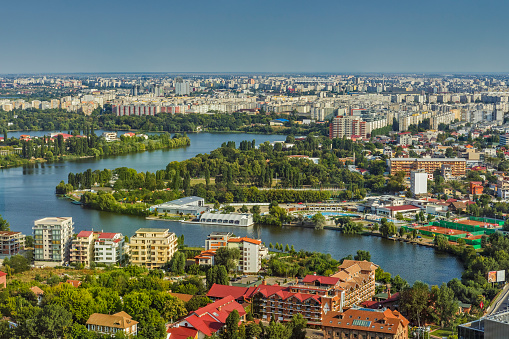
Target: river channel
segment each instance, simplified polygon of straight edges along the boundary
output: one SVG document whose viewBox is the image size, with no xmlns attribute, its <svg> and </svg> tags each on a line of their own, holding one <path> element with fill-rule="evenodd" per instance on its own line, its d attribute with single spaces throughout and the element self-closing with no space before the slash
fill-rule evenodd
<svg viewBox="0 0 509 339">
<path fill-rule="evenodd" d="M 30 234 L 34 220 L 49 216 L 71 216 L 75 224 L 75 231 L 86 230 L 101 230 L 111 232 L 120 232 L 131 237 L 139 227 L 167 228 L 179 235 L 184 234 L 186 243 L 192 246 L 203 246 L 207 234 L 214 231 L 230 231 L 240 236 L 245 235 L 262 239 L 266 244 L 270 242 L 294 245 L 296 250 L 318 251 L 331 254 L 333 258 L 339 259 L 350 254 L 354 255 L 358 249 L 371 251 L 372 261 L 394 275 L 398 274 L 411 283 L 418 280 L 435 285 L 460 277 L 463 270 L 461 263 L 457 258 L 438 252 L 430 248 L 387 240 L 376 237 L 353 235 L 341 235 L 338 231 L 255 226 L 249 229 L 230 227 L 190 225 L 177 222 L 146 220 L 140 217 L 122 215 L 85 209 L 66 200 L 55 196 L 55 186 L 62 180 L 66 181 L 69 172 L 83 172 L 89 168 L 93 170 L 106 168 L 113 169 L 124 166 L 141 171 L 154 171 L 165 168 L 169 162 L 185 160 L 201 153 L 207 153 L 216 148 L 226 141 L 235 141 L 238 146 L 241 140 L 255 140 L 257 144 L 269 141 L 285 140 L 285 136 L 229 133 L 201 133 L 189 135 L 192 144 L 185 148 L 138 153 L 99 159 L 83 159 L 76 161 L 50 163 L 0 170 L 0 213 L 11 225 L 12 230 Z M 19 132 L 9 133 L 9 137 L 27 134 L 40 136 L 49 132 Z"/>
</svg>

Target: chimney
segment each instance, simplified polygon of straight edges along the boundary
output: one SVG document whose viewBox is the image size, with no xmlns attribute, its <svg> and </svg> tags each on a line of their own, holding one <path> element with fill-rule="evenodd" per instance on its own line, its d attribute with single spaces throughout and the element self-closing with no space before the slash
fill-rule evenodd
<svg viewBox="0 0 509 339">
<path fill-rule="evenodd" d="M 263 280 L 262 281 L 261 285 L 267 285 L 267 283 L 265 279 Z"/>
</svg>

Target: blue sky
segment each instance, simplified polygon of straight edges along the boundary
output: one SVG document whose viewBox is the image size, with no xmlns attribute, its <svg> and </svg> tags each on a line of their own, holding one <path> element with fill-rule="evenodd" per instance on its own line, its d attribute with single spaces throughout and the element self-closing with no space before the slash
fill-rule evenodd
<svg viewBox="0 0 509 339">
<path fill-rule="evenodd" d="M 194 1 L 147 0 L 143 1 L 92 0 L 86 1 L 62 0 L 16 0 L 2 3 L 0 26 L 0 73 L 93 72 L 509 72 L 509 25 L 506 17 L 509 7 L 508 1 L 451 1 L 445 0 L 415 1 L 327 0 L 299 1 L 236 0 Z"/>
</svg>

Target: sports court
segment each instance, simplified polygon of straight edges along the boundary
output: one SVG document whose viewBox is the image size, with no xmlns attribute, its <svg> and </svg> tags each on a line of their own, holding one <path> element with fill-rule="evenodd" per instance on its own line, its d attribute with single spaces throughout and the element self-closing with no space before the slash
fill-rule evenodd
<svg viewBox="0 0 509 339">
<path fill-rule="evenodd" d="M 456 235 L 468 233 L 470 232 L 466 231 L 465 231 L 447 228 L 442 227 L 438 226 L 425 226 L 417 228 L 419 230 L 423 230 L 431 232 L 438 233 L 446 235 Z"/>
<path fill-rule="evenodd" d="M 459 220 L 461 221 L 456 221 L 456 223 L 461 224 L 475 226 L 482 227 L 497 228 L 500 226 L 497 224 L 487 222 L 472 220 Z"/>
</svg>

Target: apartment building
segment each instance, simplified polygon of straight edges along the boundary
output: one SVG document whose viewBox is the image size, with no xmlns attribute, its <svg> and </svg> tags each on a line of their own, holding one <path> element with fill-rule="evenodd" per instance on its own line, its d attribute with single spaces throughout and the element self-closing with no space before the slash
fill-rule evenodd
<svg viewBox="0 0 509 339">
<path fill-rule="evenodd" d="M 132 317 L 125 312 L 121 311 L 112 315 L 107 314 L 93 313 L 86 322 L 87 330 L 90 331 L 102 334 L 110 335 L 113 337 L 118 332 L 123 332 L 127 336 L 137 336 L 137 328 L 138 322 L 132 319 Z"/>
<path fill-rule="evenodd" d="M 72 241 L 70 253 L 70 263 L 82 264 L 87 267 L 89 267 L 90 263 L 94 261 L 94 238 L 98 235 L 91 231 L 80 231 Z"/>
<path fill-rule="evenodd" d="M 355 136 L 359 137 L 366 138 L 366 122 L 362 121 L 361 117 L 351 116 L 336 116 L 331 122 L 329 128 L 329 139 L 338 138 L 342 138 L 343 136 L 350 137 Z"/>
<path fill-rule="evenodd" d="M 0 257 L 5 258 L 14 255 L 18 254 L 20 250 L 24 249 L 25 245 L 25 235 L 20 232 L 6 231 L 0 231 Z"/>
<path fill-rule="evenodd" d="M 172 258 L 177 249 L 177 238 L 174 233 L 168 231 L 170 229 L 148 228 L 141 228 L 136 231 L 135 236 L 132 236 L 129 245 L 131 256 L 131 263 L 135 265 L 141 265 L 150 268 L 159 268 L 161 267 Z"/>
<path fill-rule="evenodd" d="M 94 259 L 96 263 L 111 265 L 119 264 L 123 262 L 124 257 L 127 253 L 127 246 L 125 243 L 124 236 L 120 233 L 100 233 L 97 237 L 94 242 Z"/>
<path fill-rule="evenodd" d="M 70 250 L 72 241 L 73 229 L 74 224 L 71 217 L 48 217 L 34 221 L 33 231 L 34 237 L 34 257 L 36 265 L 52 265 L 56 266 L 61 265 L 70 260 Z"/>
<path fill-rule="evenodd" d="M 409 321 L 397 311 L 385 310 L 378 310 L 359 308 L 351 308 L 343 312 L 330 312 L 324 315 L 322 322 L 322 328 L 324 339 L 351 339 L 357 338 L 397 339 L 408 339 L 408 327 Z"/>
<path fill-rule="evenodd" d="M 333 310 L 342 311 L 345 294 L 344 290 L 339 286 L 340 280 L 337 278 L 309 275 L 304 278 L 302 283 L 287 287 L 276 285 L 259 285 L 252 293 L 253 313 L 259 318 L 268 321 L 274 316 L 279 321 L 290 321 L 295 314 L 302 314 L 308 321 L 308 325 L 320 325 L 323 315 Z"/>
<path fill-rule="evenodd" d="M 214 250 L 221 247 L 225 247 L 228 245 L 228 241 L 233 235 L 233 233 L 229 232 L 214 232 L 210 234 L 209 234 L 206 240 L 205 241 L 205 250 Z"/>
<path fill-rule="evenodd" d="M 342 264 L 338 267 L 338 271 L 330 277 L 339 278 L 338 286 L 345 291 L 344 306 L 342 307 L 347 308 L 359 304 L 364 301 L 369 300 L 375 295 L 375 272 L 378 266 L 371 262 L 366 261 L 344 260 Z"/>
<path fill-rule="evenodd" d="M 423 171 L 427 173 L 432 173 L 436 170 L 442 170 L 443 166 L 451 166 L 451 175 L 457 177 L 465 176 L 466 170 L 466 160 L 462 158 L 392 158 L 388 160 L 390 169 L 390 174 L 393 175 L 401 171 L 405 172 L 406 176 L 410 176 L 411 171 Z"/>
<path fill-rule="evenodd" d="M 240 251 L 240 258 L 238 266 L 238 269 L 244 273 L 257 273 L 261 268 L 261 258 L 260 251 L 263 246 L 260 239 L 253 239 L 246 237 L 229 238 L 228 242 L 228 248 L 238 248 Z"/>
<path fill-rule="evenodd" d="M 214 265 L 214 258 L 216 250 L 221 247 L 238 248 L 241 254 L 237 269 L 244 273 L 257 273 L 261 268 L 261 259 L 268 254 L 268 250 L 262 243 L 260 239 L 254 239 L 246 237 L 233 237 L 231 232 L 215 232 L 210 234 L 205 241 L 205 250 L 194 258 L 197 264 L 204 265 Z"/>
</svg>

